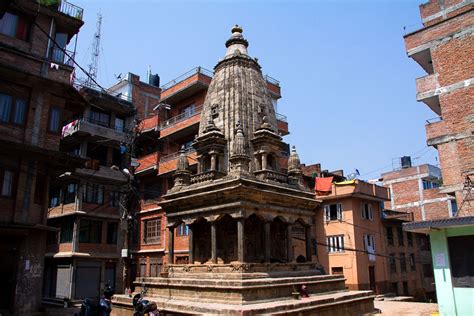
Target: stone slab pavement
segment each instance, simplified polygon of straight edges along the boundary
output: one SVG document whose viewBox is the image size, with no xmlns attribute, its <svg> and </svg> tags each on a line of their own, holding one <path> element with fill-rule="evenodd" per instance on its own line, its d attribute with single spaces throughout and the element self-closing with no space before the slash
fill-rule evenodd
<svg viewBox="0 0 474 316">
<path fill-rule="evenodd" d="M 393 316 L 397 315 L 410 316 L 433 316 L 438 315 L 438 305 L 434 303 L 407 302 L 402 301 L 375 301 L 374 304 L 377 309 L 381 310 L 381 314 L 376 315 Z"/>
</svg>

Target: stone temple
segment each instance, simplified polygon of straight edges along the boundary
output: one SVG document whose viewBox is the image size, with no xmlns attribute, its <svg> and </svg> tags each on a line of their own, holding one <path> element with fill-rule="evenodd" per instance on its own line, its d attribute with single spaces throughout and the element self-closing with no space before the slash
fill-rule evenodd
<svg viewBox="0 0 474 316">
<path fill-rule="evenodd" d="M 280 314 L 359 315 L 373 311 L 373 296 L 371 291 L 346 291 L 344 276 L 325 275 L 318 263 L 311 261 L 311 225 L 318 203 L 313 194 L 303 186 L 299 157 L 293 148 L 288 159 L 284 154 L 288 147 L 277 132 L 277 122 L 274 108 L 258 61 L 248 55 L 248 42 L 243 36 L 241 27 L 235 26 L 226 44 L 227 49 L 224 58 L 217 63 L 202 110 L 199 134 L 195 138 L 193 145 L 197 152 L 198 166 L 197 174 L 190 174 L 187 154 L 182 150 L 174 177 L 174 185 L 160 204 L 166 213 L 168 222 L 168 265 L 160 277 L 147 277 L 136 280 L 137 291 L 146 288 L 146 296 L 157 303 L 160 309 L 173 313 L 200 314 Z M 189 225 L 189 264 L 173 264 L 174 240 L 174 228 L 183 223 Z M 290 234 L 295 225 L 301 229 L 305 238 L 306 257 L 296 259 L 293 255 Z M 130 305 L 129 298 L 118 296 L 115 302 L 116 313 L 125 315 Z M 306 287 L 309 298 L 295 299 L 302 285 Z"/>
</svg>

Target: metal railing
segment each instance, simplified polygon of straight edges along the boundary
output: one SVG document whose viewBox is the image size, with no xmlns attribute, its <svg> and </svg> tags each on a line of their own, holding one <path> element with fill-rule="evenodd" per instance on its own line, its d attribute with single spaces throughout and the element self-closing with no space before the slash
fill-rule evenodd
<svg viewBox="0 0 474 316">
<path fill-rule="evenodd" d="M 276 113 L 276 119 L 279 121 L 287 122 L 287 116 L 286 116 L 282 114 Z"/>
<path fill-rule="evenodd" d="M 118 92 L 103 88 L 99 86 L 92 82 L 89 82 L 85 79 L 81 79 L 75 78 L 73 84 L 73 85 L 76 89 L 80 91 L 83 88 L 87 88 L 93 90 L 98 93 L 103 93 L 116 98 L 129 102 L 133 102 L 133 100 L 131 96 Z"/>
<path fill-rule="evenodd" d="M 264 80 L 265 78 L 265 81 L 274 85 L 279 86 L 280 84 L 280 82 L 274 78 L 273 78 L 270 76 L 269 75 L 265 75 Z"/>
<path fill-rule="evenodd" d="M 169 154 L 165 156 L 160 157 L 159 162 L 161 163 L 165 162 L 178 158 L 180 154 L 180 152 L 176 152 Z M 195 152 L 197 151 L 194 148 L 190 147 L 185 149 L 185 153 L 188 154 Z"/>
<path fill-rule="evenodd" d="M 438 122 L 444 121 L 442 120 L 444 119 L 440 116 L 426 120 L 426 122 L 428 125 L 431 124 Z"/>
<path fill-rule="evenodd" d="M 197 67 L 192 69 L 172 80 L 161 86 L 162 92 L 170 88 L 178 83 L 183 81 L 187 79 L 196 74 L 202 74 L 212 78 L 213 76 L 213 72 L 202 67 Z"/>
<path fill-rule="evenodd" d="M 67 15 L 74 18 L 82 21 L 83 17 L 83 8 L 81 8 L 67 1 L 62 0 L 60 4 L 58 10 L 58 11 Z"/>
<path fill-rule="evenodd" d="M 74 67 L 74 63 L 75 53 L 71 51 L 54 46 L 52 50 L 51 55 L 51 61 L 55 63 L 58 63 L 70 66 L 70 67 Z"/>
<path fill-rule="evenodd" d="M 182 113 L 171 118 L 160 124 L 160 129 L 163 129 L 169 127 L 178 123 L 184 120 L 194 116 L 200 114 L 202 110 L 202 104 L 197 106 L 196 106 L 194 111 L 190 111 Z"/>
</svg>

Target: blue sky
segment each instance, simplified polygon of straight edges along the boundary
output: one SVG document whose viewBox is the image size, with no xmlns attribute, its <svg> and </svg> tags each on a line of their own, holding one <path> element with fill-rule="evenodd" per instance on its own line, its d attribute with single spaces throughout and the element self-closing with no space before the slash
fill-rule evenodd
<svg viewBox="0 0 474 316">
<path fill-rule="evenodd" d="M 282 94 L 277 110 L 288 117 L 290 133 L 284 140 L 296 146 L 302 162 L 308 164 L 320 162 L 325 170 L 344 169 L 347 174 L 357 167 L 365 180 L 375 178 L 382 172 L 391 170 L 393 158 L 412 154 L 415 164 L 427 163 L 438 164 L 436 150 L 426 147 L 424 121 L 436 116 L 425 104 L 416 102 L 415 78 L 425 75 L 424 70 L 406 56 L 403 38 L 405 25 L 410 31 L 421 27 L 418 6 L 422 1 L 155 1 L 70 0 L 75 4 L 84 8 L 85 22 L 79 35 L 77 61 L 84 67 L 90 63 L 91 48 L 98 10 L 103 14 L 102 38 L 98 80 L 103 86 L 111 86 L 115 81 L 114 74 L 133 72 L 145 79 L 148 66 L 161 77 L 163 84 L 194 67 L 201 66 L 211 70 L 225 51 L 224 43 L 229 38 L 231 27 L 236 23 L 243 26 L 246 39 L 250 42 L 249 51 L 251 56 L 258 57 L 263 71 L 281 82 Z"/>
</svg>

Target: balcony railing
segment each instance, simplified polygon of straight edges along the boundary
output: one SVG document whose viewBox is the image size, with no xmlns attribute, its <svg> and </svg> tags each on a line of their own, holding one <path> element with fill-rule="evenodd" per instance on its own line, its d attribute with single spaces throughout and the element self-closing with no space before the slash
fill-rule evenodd
<svg viewBox="0 0 474 316">
<path fill-rule="evenodd" d="M 58 11 L 76 19 L 82 21 L 83 17 L 83 8 L 81 8 L 67 1 L 62 0 L 60 4 L 58 10 Z"/>
<path fill-rule="evenodd" d="M 163 92 L 180 82 L 181 82 L 192 76 L 196 74 L 201 74 L 205 75 L 209 77 L 213 77 L 213 72 L 204 68 L 200 67 L 196 67 L 172 80 L 161 86 L 162 92 Z"/>
<path fill-rule="evenodd" d="M 287 116 L 286 116 L 282 114 L 276 113 L 276 119 L 280 121 L 287 122 Z"/>
<path fill-rule="evenodd" d="M 75 53 L 71 51 L 63 49 L 61 49 L 55 46 L 52 51 L 51 54 L 51 61 L 55 63 L 58 63 L 70 66 L 70 67 L 74 67 L 74 63 Z"/>
<path fill-rule="evenodd" d="M 258 180 L 263 181 L 269 180 L 278 182 L 283 183 L 287 183 L 288 179 L 287 175 L 277 172 L 270 170 L 259 170 L 254 172 L 254 174 L 257 178 Z"/>
<path fill-rule="evenodd" d="M 225 177 L 225 173 L 220 172 L 216 170 L 212 170 L 191 176 L 190 183 L 192 184 L 205 182 L 218 179 L 223 177 L 224 175 Z"/>
<path fill-rule="evenodd" d="M 265 75 L 264 80 L 265 78 L 265 81 L 271 84 L 278 86 L 280 86 L 280 82 L 277 80 L 268 75 Z"/>
<path fill-rule="evenodd" d="M 159 162 L 161 163 L 175 159 L 179 157 L 180 153 L 181 152 L 175 152 L 170 154 L 169 154 L 165 156 L 160 157 L 160 158 Z M 197 151 L 193 148 L 191 147 L 185 149 L 185 153 L 188 154 Z"/>
<path fill-rule="evenodd" d="M 87 81 L 86 79 L 80 78 L 75 78 L 73 84 L 74 87 L 79 91 L 84 88 L 93 90 L 94 91 L 98 94 L 104 94 L 109 96 L 110 97 L 116 98 L 129 102 L 133 102 L 132 96 L 130 96 L 121 92 L 117 92 L 112 90 L 103 88 L 92 82 Z"/>
<path fill-rule="evenodd" d="M 189 118 L 201 113 L 202 107 L 202 105 L 198 105 L 200 106 L 196 106 L 194 111 L 188 111 L 175 116 L 160 124 L 160 129 L 163 129 L 169 127 Z"/>
</svg>

